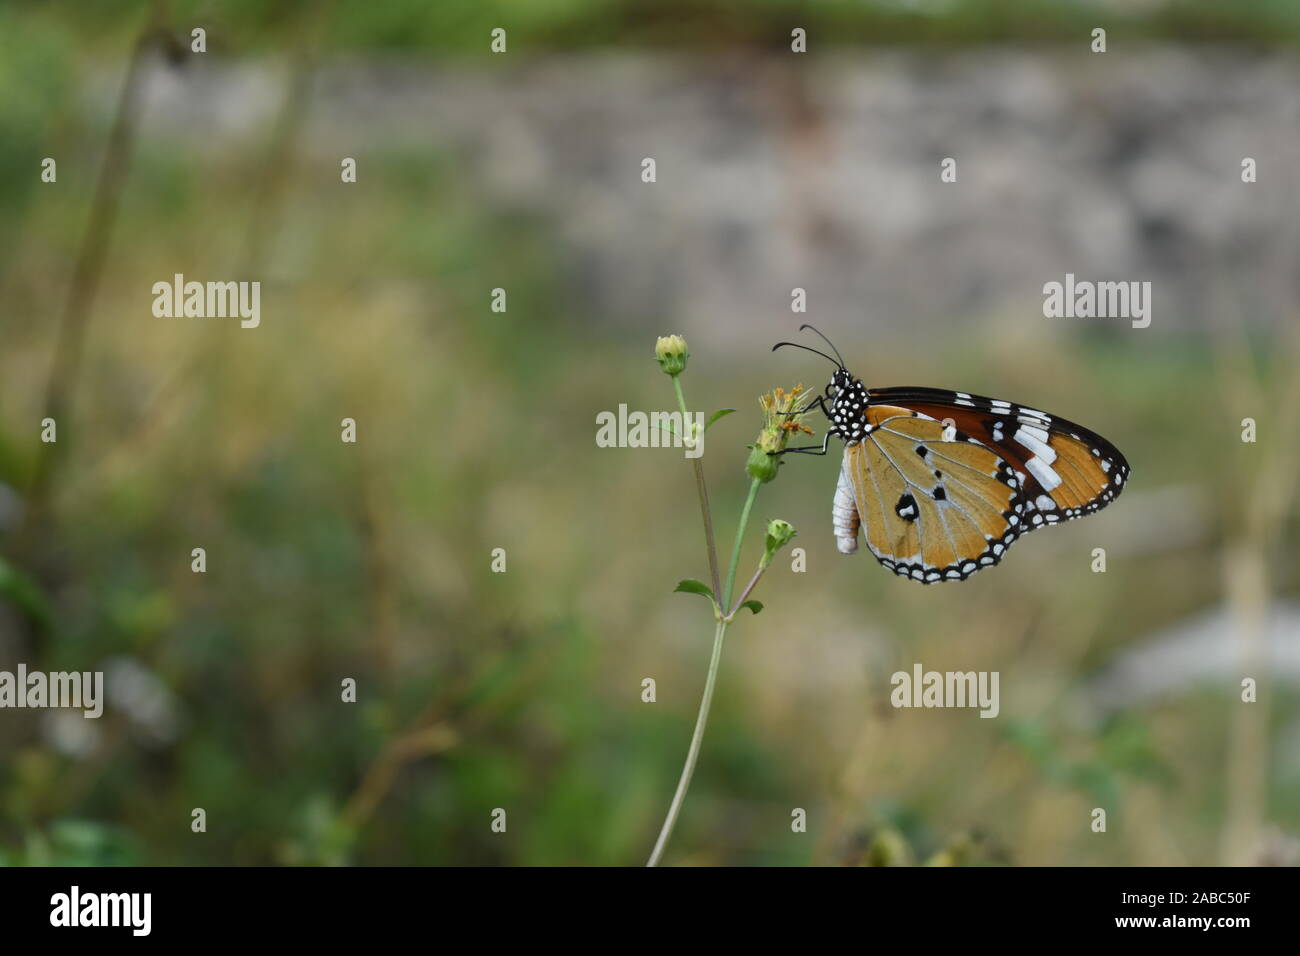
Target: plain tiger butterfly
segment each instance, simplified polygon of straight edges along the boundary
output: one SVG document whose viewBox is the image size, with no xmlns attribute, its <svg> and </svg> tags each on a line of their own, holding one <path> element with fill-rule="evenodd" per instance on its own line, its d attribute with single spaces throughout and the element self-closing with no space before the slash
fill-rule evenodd
<svg viewBox="0 0 1300 956">
<path fill-rule="evenodd" d="M 818 329 L 803 324 L 823 339 L 836 357 L 791 341 L 776 344 L 814 351 L 837 366 L 823 394 L 806 409 L 819 408 L 829 421 L 824 443 L 785 451 L 825 455 L 832 434 L 844 441 L 845 449 L 833 505 L 833 527 L 840 553 L 856 553 L 860 527 L 870 550 L 881 564 L 898 575 L 925 583 L 965 579 L 978 570 L 998 564 L 1014 541 L 1037 528 L 1090 515 L 1116 499 L 1131 472 L 1123 455 L 1107 440 L 1082 426 L 1021 404 L 955 391 L 924 387 L 867 388 L 849 372 L 834 345 Z"/>
</svg>

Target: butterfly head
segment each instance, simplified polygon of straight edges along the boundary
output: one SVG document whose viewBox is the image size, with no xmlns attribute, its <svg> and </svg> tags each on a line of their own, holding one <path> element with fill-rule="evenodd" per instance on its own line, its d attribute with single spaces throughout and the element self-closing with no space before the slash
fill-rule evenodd
<svg viewBox="0 0 1300 956">
<path fill-rule="evenodd" d="M 869 430 L 865 420 L 865 410 L 868 404 L 868 393 L 861 381 L 849 372 L 835 346 L 820 331 L 809 325 L 801 325 L 801 330 L 810 329 L 824 340 L 834 353 L 834 357 L 809 346 L 791 342 L 780 342 L 772 350 L 785 346 L 791 346 L 813 352 L 827 359 L 837 366 L 825 390 L 821 406 L 830 419 L 829 433 L 837 435 L 849 444 L 853 444 L 865 437 Z M 830 402 L 829 410 L 824 402 Z"/>
</svg>

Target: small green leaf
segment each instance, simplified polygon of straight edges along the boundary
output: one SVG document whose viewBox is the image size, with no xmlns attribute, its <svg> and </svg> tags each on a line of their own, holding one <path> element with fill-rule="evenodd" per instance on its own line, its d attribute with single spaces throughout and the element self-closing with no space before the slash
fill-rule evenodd
<svg viewBox="0 0 1300 956">
<path fill-rule="evenodd" d="M 763 609 L 763 604 L 756 600 L 749 600 L 740 605 L 740 608 L 746 608 L 756 615 Z"/>
<path fill-rule="evenodd" d="M 735 412 L 735 409 L 731 408 L 726 408 L 717 411 L 709 418 L 704 427 L 706 431 L 713 423 L 731 413 Z"/>
<path fill-rule="evenodd" d="M 710 588 L 702 582 L 692 579 L 685 579 L 680 581 L 674 590 L 674 593 L 679 592 L 701 594 L 713 601 L 713 594 Z"/>
</svg>

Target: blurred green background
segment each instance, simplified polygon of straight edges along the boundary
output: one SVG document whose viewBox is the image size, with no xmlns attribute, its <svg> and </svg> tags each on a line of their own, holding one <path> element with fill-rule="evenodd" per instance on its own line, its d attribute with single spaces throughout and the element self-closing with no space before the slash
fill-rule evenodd
<svg viewBox="0 0 1300 956">
<path fill-rule="evenodd" d="M 111 690 L 104 718 L 0 710 L 0 861 L 12 864 L 638 864 L 647 856 L 680 771 L 704 679 L 711 629 L 705 603 L 670 591 L 679 578 L 707 576 L 691 469 L 679 451 L 596 448 L 596 412 L 673 407 L 672 389 L 651 358 L 656 335 L 684 331 L 694 348 L 684 385 L 692 409 L 739 408 L 710 431 L 705 458 L 720 540 L 729 542 L 747 485 L 742 465 L 759 423 L 757 395 L 777 385 L 824 385 L 825 362 L 769 347 L 807 318 L 829 332 L 866 384 L 954 387 L 1024 402 L 1096 428 L 1128 454 L 1133 484 L 1106 513 L 1020 542 L 1000 568 L 960 585 L 921 588 L 834 550 L 829 517 L 837 460 L 795 459 L 760 496 L 741 574 L 758 558 L 765 518 L 789 519 L 808 558 L 805 574 L 780 557 L 756 594 L 767 610 L 733 627 L 702 759 L 667 861 L 700 864 L 1155 864 L 1296 862 L 1300 823 L 1296 475 L 1298 309 L 1295 229 L 1263 235 L 1253 262 L 1279 263 L 1263 293 L 1228 260 L 1207 278 L 1197 257 L 1163 259 L 1169 285 L 1207 282 L 1212 321 L 1138 331 L 1123 323 L 1044 322 L 1038 290 L 1074 260 L 965 316 L 879 308 L 846 293 L 844 307 L 791 315 L 787 290 L 761 315 L 680 289 L 690 313 L 618 295 L 637 276 L 676 281 L 657 258 L 634 258 L 618 273 L 565 229 L 585 201 L 572 167 L 564 203 L 508 201 L 482 176 L 483 152 L 430 135 L 444 117 L 412 112 L 412 138 L 366 135 L 346 147 L 349 120 L 322 73 L 398 64 L 420 83 L 491 92 L 527 84 L 521 61 L 590 89 L 611 60 L 662 63 L 688 89 L 724 55 L 739 57 L 733 83 L 787 54 L 790 25 L 806 25 L 817 57 L 924 56 L 1016 48 L 1066 73 L 1078 62 L 1052 53 L 1104 21 L 1115 39 L 1271 63 L 1258 95 L 1293 108 L 1298 7 L 1288 1 L 1115 4 L 972 0 L 939 3 L 755 2 L 121 3 L 0 5 L 0 541 L 0 669 L 105 670 Z M 928 669 L 1001 671 L 1001 716 L 889 708 L 889 676 L 919 661 Z M 149 287 L 177 272 L 195 280 L 261 279 L 263 324 L 154 318 Z M 975 233 L 942 249 L 977 278 L 996 251 Z M 636 199 L 592 243 L 616 248 L 647 228 Z M 258 67 L 241 93 L 186 124 L 187 103 Z M 1249 199 L 1298 222 L 1294 172 Z M 700 266 L 720 289 L 744 286 L 721 254 Z M 509 67 L 488 53 L 488 30 L 509 28 Z M 1296 156 L 1296 127 L 1283 128 L 1271 173 Z M 57 447 L 38 441 L 51 402 L 60 408 Z M 136 98 L 117 99 L 141 36 Z M 187 49 L 193 24 L 209 31 L 203 65 Z M 833 258 L 849 246 L 832 231 L 809 246 Z M 1238 702 L 1241 675 L 1260 679 L 1260 703 Z M 358 183 L 339 183 L 340 155 L 358 157 Z M 689 246 L 691 230 L 674 219 L 662 234 Z M 58 183 L 39 181 L 44 156 L 58 158 Z M 792 808 L 808 810 L 808 834 L 790 832 Z M 1108 808 L 1108 833 L 1088 829 L 1096 806 Z M 358 703 L 340 702 L 340 681 L 357 679 Z M 342 418 L 358 421 L 357 444 L 340 442 Z M 1258 420 L 1258 443 L 1239 440 L 1245 416 Z M 494 287 L 508 289 L 508 312 L 489 310 Z M 626 170 L 628 193 L 639 189 L 639 151 Z M 657 679 L 658 702 L 641 702 L 642 678 Z M 207 573 L 190 572 L 194 547 L 207 549 Z M 490 572 L 492 549 L 506 549 L 507 573 Z M 190 832 L 194 807 L 207 811 L 207 833 Z M 507 833 L 489 829 L 496 807 L 508 811 Z M 1107 573 L 1090 571 L 1096 547 L 1107 549 Z M 1135 231 L 1139 252 L 1168 238 Z M 1140 654 L 1159 648 L 1156 682 Z"/>
</svg>

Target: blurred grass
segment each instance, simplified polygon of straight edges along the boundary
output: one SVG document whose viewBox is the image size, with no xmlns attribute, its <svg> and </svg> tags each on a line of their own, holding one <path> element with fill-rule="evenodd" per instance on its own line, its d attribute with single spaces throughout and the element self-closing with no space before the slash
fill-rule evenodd
<svg viewBox="0 0 1300 956">
<path fill-rule="evenodd" d="M 644 857 L 676 780 L 702 683 L 709 634 L 695 601 L 670 593 L 678 578 L 706 574 L 689 469 L 679 452 L 596 449 L 596 411 L 673 405 L 650 354 L 655 335 L 674 330 L 672 316 L 628 338 L 581 313 L 549 224 L 485 204 L 454 157 L 370 148 L 363 189 L 338 189 L 337 170 L 294 167 L 265 265 L 263 328 L 152 318 L 143 289 L 172 274 L 227 276 L 244 249 L 258 153 L 137 151 L 88 340 L 75 417 L 58 425 L 68 452 L 54 490 L 54 518 L 31 552 L 0 566 L 0 665 L 79 669 L 118 654 L 157 675 L 181 714 L 175 738 L 158 740 L 144 719 L 109 710 L 88 749 L 71 753 L 32 712 L 6 711 L 0 733 L 0 863 L 637 863 Z M 870 384 L 935 383 L 1022 400 L 1097 426 L 1130 455 L 1135 482 L 1115 509 L 1018 545 L 999 572 L 963 584 L 959 600 L 892 579 L 866 557 L 840 559 L 828 533 L 834 461 L 794 461 L 760 498 L 755 518 L 782 517 L 798 526 L 810 569 L 798 577 L 780 560 L 763 586 L 764 615 L 742 622 L 727 650 L 714 717 L 672 854 L 692 863 L 972 862 L 1153 864 L 1212 860 L 1221 822 L 1225 697 L 1204 691 L 1082 728 L 1067 711 L 1068 696 L 1118 648 L 1207 604 L 1233 514 L 1225 505 L 1196 542 L 1112 558 L 1107 575 L 1090 574 L 1086 555 L 1113 539 L 1151 490 L 1190 483 L 1218 502 L 1238 494 L 1255 448 L 1228 441 L 1206 451 L 1211 428 L 1234 436 L 1240 409 L 1169 400 L 1204 394 L 1215 376 L 1210 344 L 1197 340 L 1028 331 L 1012 350 L 988 351 L 981 327 L 917 350 L 857 327 L 834 330 L 841 348 Z M 0 283 L 0 484 L 20 497 L 30 482 L 52 331 L 82 227 L 102 129 L 88 128 L 73 97 L 76 57 L 121 52 L 137 4 L 105 3 L 76 13 L 17 6 L 0 9 L 0 50 L 0 208 L 7 223 Z M 756 429 L 754 397 L 776 384 L 815 383 L 824 370 L 750 341 L 730 351 L 697 349 L 686 383 L 693 407 L 742 409 L 711 431 L 706 460 L 720 536 L 727 540 L 745 490 L 744 448 Z M 1062 39 L 1084 8 L 1050 3 L 960 3 L 919 33 L 914 12 L 822 2 L 800 14 L 848 42 Z M 511 8 L 512 42 L 596 46 L 629 29 L 634 42 L 668 42 L 715 23 L 752 31 L 764 22 L 717 3 L 677 8 L 576 3 Z M 326 41 L 350 50 L 466 50 L 502 15 L 493 4 L 340 6 Z M 916 660 L 946 669 L 1001 669 L 1005 719 L 982 722 L 969 713 L 881 711 L 891 672 Z M 1283 43 L 1293 4 L 1188 5 L 1146 20 L 1148 30 Z M 446 746 L 404 763 L 364 823 L 347 817 L 349 802 L 392 740 L 429 725 L 449 728 Z M 289 6 L 227 3 L 217 49 L 273 49 L 296 24 Z M 1300 829 L 1300 773 L 1270 777 L 1272 819 Z M 32 173 L 47 150 L 62 155 L 59 188 L 43 188 Z M 1265 332 L 1253 345 L 1267 385 L 1280 371 Z M 1088 833 L 1087 812 L 1110 805 L 1113 840 Z M 1274 733 L 1297 720 L 1293 691 L 1269 712 Z M 486 291 L 508 279 L 510 311 L 490 313 Z M 47 607 L 52 629 L 45 638 L 18 614 Z M 1300 576 L 1289 550 L 1278 589 L 1295 594 Z M 788 832 L 792 807 L 809 810 L 808 837 Z M 338 441 L 343 416 L 358 420 L 358 445 Z M 642 677 L 657 677 L 659 703 L 640 703 Z M 339 703 L 342 678 L 358 679 L 359 703 Z M 508 573 L 488 573 L 494 547 L 508 549 Z M 207 549 L 207 575 L 190 573 L 190 549 Z M 488 829 L 494 807 L 509 812 L 507 835 Z M 208 833 L 190 832 L 191 808 L 207 810 Z M 184 23 L 211 6 L 175 5 Z"/>
<path fill-rule="evenodd" d="M 1164 41 L 1293 47 L 1300 39 L 1300 9 L 1289 0 L 1155 0 L 1145 3 L 1099 0 L 638 0 L 394 0 L 364 5 L 333 0 L 301 0 L 272 4 L 251 0 L 175 0 L 167 5 L 175 23 L 206 27 L 211 51 L 278 52 L 286 48 L 307 11 L 319 7 L 327 10 L 329 27 L 320 37 L 326 50 L 448 54 L 458 57 L 489 57 L 489 31 L 505 27 L 512 50 L 545 52 L 613 48 L 713 49 L 731 47 L 787 48 L 792 28 L 803 27 L 816 48 L 868 45 L 945 46 L 976 44 L 1086 44 L 1093 27 L 1106 27 L 1111 43 Z M 141 0 L 103 0 L 86 8 L 53 7 L 31 0 L 14 3 L 36 23 L 95 48 L 116 50 L 136 29 L 131 20 L 143 7 Z"/>
</svg>

